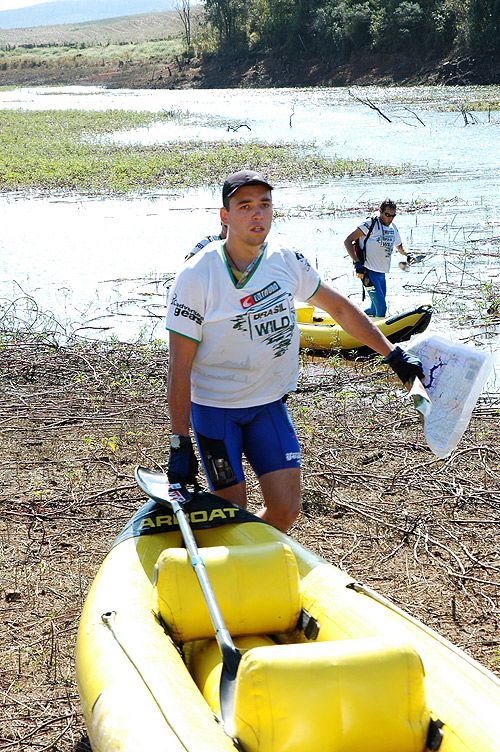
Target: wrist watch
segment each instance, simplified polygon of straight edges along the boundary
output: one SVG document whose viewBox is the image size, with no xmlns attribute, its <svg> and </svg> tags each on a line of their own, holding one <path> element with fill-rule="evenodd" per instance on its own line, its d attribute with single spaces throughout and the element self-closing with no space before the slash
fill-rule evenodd
<svg viewBox="0 0 500 752">
<path fill-rule="evenodd" d="M 184 446 L 191 441 L 189 436 L 184 436 L 177 434 L 171 434 L 169 438 L 170 438 L 170 445 L 172 449 L 180 449 L 184 444 Z"/>
</svg>

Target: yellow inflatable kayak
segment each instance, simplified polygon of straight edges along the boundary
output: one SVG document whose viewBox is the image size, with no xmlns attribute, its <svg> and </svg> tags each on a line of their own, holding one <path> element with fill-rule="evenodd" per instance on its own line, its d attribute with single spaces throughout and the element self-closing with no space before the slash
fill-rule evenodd
<svg viewBox="0 0 500 752">
<path fill-rule="evenodd" d="M 227 628 L 242 656 L 232 686 L 231 717 L 221 724 L 219 690 L 222 662 L 208 610 L 172 512 L 149 500 L 130 521 L 103 562 L 84 604 L 77 639 L 76 665 L 80 697 L 93 752 L 327 752 L 493 752 L 499 748 L 499 683 L 494 675 L 449 642 L 370 589 L 247 512 L 208 493 L 196 493 L 185 510 Z"/>
<path fill-rule="evenodd" d="M 307 304 L 295 303 L 298 327 L 300 331 L 300 345 L 302 349 L 321 350 L 341 349 L 348 350 L 363 347 L 363 343 L 346 333 L 326 312 Z M 387 318 L 371 318 L 373 322 L 392 343 L 406 341 L 412 336 L 425 330 L 429 324 L 432 314 L 432 307 L 428 305 L 422 305 L 415 309 Z"/>
</svg>

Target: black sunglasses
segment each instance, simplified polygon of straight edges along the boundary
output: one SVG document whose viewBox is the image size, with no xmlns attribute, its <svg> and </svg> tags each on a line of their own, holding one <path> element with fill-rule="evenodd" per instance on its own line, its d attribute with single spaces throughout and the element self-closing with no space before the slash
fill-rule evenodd
<svg viewBox="0 0 500 752">
<path fill-rule="evenodd" d="M 396 213 L 392 214 L 385 212 L 383 212 L 383 215 L 388 218 L 394 218 L 396 215 Z"/>
</svg>

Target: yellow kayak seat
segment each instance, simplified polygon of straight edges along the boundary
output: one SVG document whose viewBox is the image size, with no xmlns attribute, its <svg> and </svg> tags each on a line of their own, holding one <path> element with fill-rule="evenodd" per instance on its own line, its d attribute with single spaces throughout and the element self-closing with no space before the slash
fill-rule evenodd
<svg viewBox="0 0 500 752">
<path fill-rule="evenodd" d="M 294 554 L 287 544 L 279 541 L 254 545 L 220 546 L 199 549 L 225 623 L 243 655 L 236 676 L 233 717 L 226 725 L 226 732 L 239 740 L 245 752 L 383 752 L 423 752 L 430 720 L 425 701 L 423 666 L 418 654 L 406 645 L 392 644 L 378 637 L 321 641 L 321 624 L 317 641 L 308 641 L 297 628 L 301 609 L 298 569 Z M 174 640 L 181 643 L 191 675 L 214 713 L 220 716 L 219 693 L 222 659 L 203 596 L 185 549 L 173 548 L 164 551 L 157 561 L 154 606 Z"/>
</svg>

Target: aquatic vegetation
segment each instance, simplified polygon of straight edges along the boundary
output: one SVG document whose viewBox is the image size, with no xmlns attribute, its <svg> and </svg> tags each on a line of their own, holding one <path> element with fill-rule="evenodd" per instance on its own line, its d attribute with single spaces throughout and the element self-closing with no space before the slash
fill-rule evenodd
<svg viewBox="0 0 500 752">
<path fill-rule="evenodd" d="M 490 316 L 496 318 L 498 318 L 500 314 L 500 285 L 498 284 L 498 280 L 487 280 L 480 284 L 477 304 L 479 311 L 482 316 Z"/>
<path fill-rule="evenodd" d="M 0 167 L 0 190 L 64 190 L 88 193 L 121 193 L 162 188 L 182 188 L 218 184 L 228 173 L 244 165 L 262 170 L 274 181 L 323 180 L 341 176 L 402 174 L 404 167 L 384 167 L 368 160 L 341 158 L 324 158 L 307 145 L 300 148 L 285 144 L 270 145 L 257 142 L 238 143 L 173 141 L 158 145 L 120 145 L 98 137 L 115 132 L 150 125 L 163 119 L 172 122 L 173 112 L 159 113 L 117 111 L 0 111 L 0 147 L 3 157 Z"/>
<path fill-rule="evenodd" d="M 500 111 L 500 98 L 484 99 L 476 99 L 472 98 L 472 99 L 443 102 L 438 103 L 434 108 L 440 111 L 461 112 L 465 111 L 470 112 L 492 112 Z"/>
</svg>

